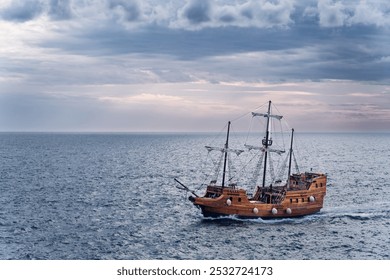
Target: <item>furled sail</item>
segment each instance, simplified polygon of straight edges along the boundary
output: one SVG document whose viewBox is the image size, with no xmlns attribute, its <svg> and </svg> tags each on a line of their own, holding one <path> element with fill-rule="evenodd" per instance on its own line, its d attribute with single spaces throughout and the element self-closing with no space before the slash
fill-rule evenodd
<svg viewBox="0 0 390 280">
<path fill-rule="evenodd" d="M 262 152 L 266 152 L 265 151 L 277 153 L 279 155 L 283 154 L 284 152 L 285 154 L 285 150 L 280 150 L 269 148 L 262 147 L 256 146 L 245 144 L 245 146 L 249 151 L 252 150 L 261 150 Z"/>
<path fill-rule="evenodd" d="M 280 120 L 284 117 L 283 116 L 279 115 L 270 115 L 272 114 L 268 115 L 267 113 L 260 113 L 252 112 L 252 115 L 253 117 L 258 116 L 268 117 L 275 118 L 279 120 Z"/>
<path fill-rule="evenodd" d="M 242 152 L 243 154 L 244 150 L 235 149 L 227 148 L 213 147 L 209 146 L 205 146 L 205 147 L 209 152 L 214 151 L 219 151 L 223 153 L 226 152 L 232 152 L 236 154 L 238 157 Z"/>
</svg>

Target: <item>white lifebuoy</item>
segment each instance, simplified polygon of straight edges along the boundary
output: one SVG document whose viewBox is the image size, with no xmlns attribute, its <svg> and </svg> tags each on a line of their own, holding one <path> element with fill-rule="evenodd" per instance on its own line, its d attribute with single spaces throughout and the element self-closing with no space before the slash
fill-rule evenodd
<svg viewBox="0 0 390 280">
<path fill-rule="evenodd" d="M 276 208 L 272 208 L 272 214 L 275 215 L 278 213 L 277 209 Z"/>
<path fill-rule="evenodd" d="M 311 196 L 309 198 L 310 202 L 314 202 L 315 201 L 315 197 Z"/>
<path fill-rule="evenodd" d="M 255 208 L 257 207 L 253 208 L 253 212 L 254 214 L 258 214 L 258 212 L 259 212 L 257 208 Z"/>
<path fill-rule="evenodd" d="M 291 208 L 287 208 L 286 211 L 286 213 L 290 215 L 292 212 Z"/>
<path fill-rule="evenodd" d="M 229 198 L 228 200 L 227 198 L 226 203 L 229 207 L 230 206 L 232 202 Z"/>
</svg>

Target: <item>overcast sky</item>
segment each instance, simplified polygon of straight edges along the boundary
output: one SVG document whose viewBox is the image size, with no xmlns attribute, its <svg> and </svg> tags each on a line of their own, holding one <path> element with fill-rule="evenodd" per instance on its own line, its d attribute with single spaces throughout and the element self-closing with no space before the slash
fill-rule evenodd
<svg viewBox="0 0 390 280">
<path fill-rule="evenodd" d="M 347 1 L 315 0 L 221 0 L 215 1 L 195 0 L 0 0 L 0 131 L 219 131 L 227 121 L 272 100 L 297 131 L 390 131 L 390 0 Z"/>
</svg>

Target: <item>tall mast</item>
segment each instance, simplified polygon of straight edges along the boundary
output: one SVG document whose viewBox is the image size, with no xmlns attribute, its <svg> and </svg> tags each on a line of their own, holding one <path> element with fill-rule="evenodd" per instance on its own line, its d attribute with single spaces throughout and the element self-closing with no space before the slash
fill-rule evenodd
<svg viewBox="0 0 390 280">
<path fill-rule="evenodd" d="M 262 143 L 265 149 L 264 163 L 263 178 L 262 186 L 264 189 L 265 185 L 266 175 L 267 162 L 267 158 L 269 142 L 269 129 L 270 115 L 271 105 L 271 101 L 269 101 L 269 103 L 267 115 L 265 115 L 267 118 L 267 124 L 265 142 L 264 139 Z"/>
<path fill-rule="evenodd" d="M 231 122 L 229 120 L 228 125 L 227 134 L 225 146 L 224 153 L 224 161 L 223 172 L 222 183 L 222 187 L 225 187 L 225 182 L 226 168 L 227 162 L 228 146 L 229 140 L 230 126 Z"/>
<path fill-rule="evenodd" d="M 289 190 L 290 186 L 290 182 L 291 166 L 292 161 L 293 145 L 294 129 L 295 128 L 292 128 L 291 137 L 290 151 L 289 158 L 288 176 L 287 183 L 287 187 Z"/>
</svg>

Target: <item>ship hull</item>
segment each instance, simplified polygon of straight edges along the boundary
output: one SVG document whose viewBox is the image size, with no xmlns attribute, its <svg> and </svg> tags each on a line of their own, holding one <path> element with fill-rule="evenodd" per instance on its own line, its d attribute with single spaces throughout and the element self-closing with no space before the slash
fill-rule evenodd
<svg viewBox="0 0 390 280">
<path fill-rule="evenodd" d="M 315 174 L 306 185 L 304 189 L 293 188 L 294 184 L 282 194 L 276 190 L 272 192 L 265 192 L 259 189 L 258 194 L 259 199 L 248 198 L 246 191 L 242 189 L 214 186 L 208 186 L 205 196 L 201 197 L 189 197 L 194 205 L 200 208 L 204 217 L 225 217 L 232 216 L 247 219 L 254 219 L 258 218 L 265 219 L 291 218 L 300 217 L 317 213 L 321 210 L 326 192 L 326 175 L 320 174 Z M 262 193 L 262 198 L 259 197 Z"/>
<path fill-rule="evenodd" d="M 290 214 L 286 213 L 287 208 L 285 209 L 280 209 L 279 207 L 278 214 L 272 214 L 272 208 L 276 209 L 277 205 L 273 205 L 275 206 L 270 209 L 268 209 L 261 211 L 257 214 L 249 214 L 248 211 L 244 211 L 237 209 L 232 210 L 234 211 L 227 211 L 223 209 L 215 209 L 215 208 L 200 206 L 201 210 L 204 217 L 209 218 L 233 217 L 241 219 L 259 219 L 257 218 L 266 219 L 274 219 L 293 218 L 297 218 L 302 217 L 320 212 L 322 207 L 317 207 L 309 210 L 307 209 L 303 210 L 295 209 L 291 209 L 292 213 Z"/>
<path fill-rule="evenodd" d="M 271 215 L 264 215 L 266 214 L 261 215 L 251 216 L 236 214 L 231 215 L 221 214 L 213 212 L 208 212 L 204 210 L 202 210 L 203 217 L 208 218 L 227 218 L 248 219 L 261 219 L 266 220 L 277 219 L 296 218 L 300 218 L 308 215 L 312 215 L 317 213 L 320 212 L 320 208 L 318 211 L 312 211 L 309 213 L 302 214 L 296 215 L 277 215 L 279 216 Z"/>
</svg>

